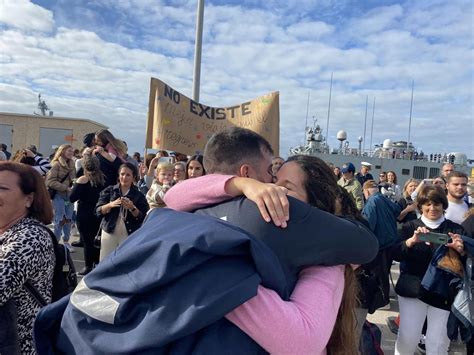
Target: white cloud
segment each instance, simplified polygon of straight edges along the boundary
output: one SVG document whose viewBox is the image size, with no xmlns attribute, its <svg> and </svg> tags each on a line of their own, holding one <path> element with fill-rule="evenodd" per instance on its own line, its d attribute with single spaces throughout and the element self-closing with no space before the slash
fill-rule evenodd
<svg viewBox="0 0 474 355">
<path fill-rule="evenodd" d="M 395 140 L 406 139 L 412 80 L 416 80 L 412 134 L 414 142 L 426 151 L 442 150 L 442 144 L 450 143 L 446 150 L 469 150 L 474 157 L 472 142 L 472 71 L 472 35 L 465 32 L 470 25 L 466 0 L 428 5 L 424 2 L 380 7 L 368 11 L 360 9 L 349 19 L 342 11 L 345 1 L 327 1 L 316 4 L 328 13 L 334 12 L 336 20 L 307 15 L 317 7 L 311 0 L 302 4 L 307 11 L 301 12 L 296 1 L 285 2 L 274 0 L 260 7 L 259 2 L 248 0 L 252 7 L 208 4 L 205 11 L 201 101 L 212 106 L 225 106 L 239 103 L 271 91 L 280 91 L 281 135 L 281 155 L 287 155 L 289 147 L 300 144 L 304 136 L 307 93 L 311 90 L 309 122 L 314 115 L 325 130 L 330 76 L 334 71 L 334 82 L 329 136 L 331 147 L 338 145 L 334 134 L 344 127 L 350 134 L 349 140 L 355 144 L 357 136 L 362 134 L 367 94 L 371 111 L 372 99 L 376 97 L 374 144 L 388 138 Z M 115 133 L 128 141 L 131 151 L 141 151 L 143 146 L 150 76 L 158 77 L 187 96 L 191 94 L 194 41 L 195 2 L 191 0 L 176 0 L 166 5 L 150 0 L 100 0 L 92 4 L 73 1 L 77 8 L 72 13 L 80 13 L 85 7 L 87 15 L 81 24 L 64 21 L 70 1 L 58 1 L 62 14 L 55 10 L 55 20 L 62 24 L 45 32 L 36 33 L 10 28 L 0 31 L 0 111 L 33 112 L 39 91 L 57 115 L 94 119 L 112 127 Z M 104 27 L 104 11 L 115 11 L 120 18 L 117 27 Z M 432 127 L 433 122 L 437 126 L 446 123 L 443 139 L 436 136 Z M 464 128 L 455 131 L 448 122 L 457 122 L 455 126 Z M 448 33 L 440 33 L 439 28 L 446 28 Z"/>
<path fill-rule="evenodd" d="M 53 15 L 51 11 L 45 9 L 38 5 L 34 4 L 27 0 L 0 0 L 0 23 L 26 31 L 34 31 L 49 32 L 53 30 L 54 24 Z"/>
<path fill-rule="evenodd" d="M 401 5 L 398 4 L 396 5 L 379 7 L 372 10 L 366 14 L 362 17 L 354 20 L 350 25 L 350 32 L 355 35 L 362 37 L 366 35 L 387 29 L 389 27 L 399 20 L 403 14 L 403 9 Z"/>
<path fill-rule="evenodd" d="M 320 38 L 322 36 L 333 32 L 334 30 L 333 26 L 331 26 L 323 22 L 317 21 L 319 22 L 303 22 L 292 25 L 287 28 L 287 33 L 290 35 L 300 39 L 307 40 L 312 40 Z"/>
</svg>

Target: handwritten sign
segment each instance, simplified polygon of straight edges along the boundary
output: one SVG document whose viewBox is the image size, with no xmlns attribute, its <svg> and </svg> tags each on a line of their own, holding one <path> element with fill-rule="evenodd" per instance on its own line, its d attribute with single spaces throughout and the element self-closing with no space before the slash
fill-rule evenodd
<svg viewBox="0 0 474 355">
<path fill-rule="evenodd" d="M 279 151 L 279 92 L 274 92 L 238 105 L 227 107 L 211 107 L 192 100 L 156 78 L 151 78 L 147 130 L 146 147 L 154 149 L 164 149 L 177 151 L 189 155 L 203 152 L 207 140 L 215 133 L 232 126 L 237 126 L 250 129 L 260 134 L 269 141 L 277 156 Z"/>
</svg>

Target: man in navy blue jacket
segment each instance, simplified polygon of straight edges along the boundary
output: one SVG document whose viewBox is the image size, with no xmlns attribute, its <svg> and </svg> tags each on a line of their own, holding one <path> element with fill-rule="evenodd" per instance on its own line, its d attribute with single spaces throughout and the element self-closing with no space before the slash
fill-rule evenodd
<svg viewBox="0 0 474 355">
<path fill-rule="evenodd" d="M 370 227 L 379 241 L 379 249 L 381 250 L 391 246 L 398 240 L 397 225 L 397 219 L 401 211 L 401 207 L 384 196 L 379 191 L 377 183 L 373 180 L 370 180 L 364 183 L 363 188 L 364 195 L 367 201 L 362 211 L 363 216 L 367 219 Z"/>
<path fill-rule="evenodd" d="M 376 257 L 366 268 L 371 270 L 376 277 L 379 286 L 373 299 L 375 300 L 371 308 L 376 309 L 385 306 L 390 302 L 389 295 L 390 288 L 389 279 L 389 275 L 392 261 L 389 252 L 389 248 L 398 241 L 397 226 L 397 219 L 401 211 L 401 207 L 384 196 L 379 191 L 377 183 L 373 180 L 369 180 L 364 183 L 363 188 L 364 195 L 366 199 L 366 203 L 362 211 L 363 216 L 367 219 L 370 228 L 377 238 L 379 243 L 379 251 Z M 357 317 L 360 323 L 366 317 L 368 310 L 359 309 Z"/>
<path fill-rule="evenodd" d="M 119 247 L 115 253 L 87 276 L 74 292 L 64 314 L 58 344 L 61 350 L 78 353 L 113 352 L 161 353 L 165 352 L 188 353 L 262 353 L 262 349 L 238 328 L 223 318 L 226 313 L 255 295 L 258 283 L 275 290 L 284 299 L 288 299 L 296 281 L 298 272 L 305 266 L 319 264 L 330 265 L 350 263 L 364 264 L 373 259 L 379 249 L 374 235 L 360 224 L 338 218 L 290 198 L 290 220 L 285 230 L 263 221 L 254 203 L 245 199 L 235 200 L 198 212 L 218 217 L 225 217 L 229 223 L 203 216 L 179 213 L 163 209 L 153 211 L 144 225 Z M 213 155 L 207 155 L 207 168 L 213 166 L 218 169 L 237 167 L 239 175 L 253 177 L 263 181 L 271 181 L 271 148 L 265 140 L 251 131 L 240 129 L 233 129 L 214 136 L 212 142 L 221 144 L 207 146 L 214 149 Z M 223 150 L 220 140 L 232 143 Z M 40 318 L 46 321 L 47 311 L 41 311 Z M 231 225 L 236 223 L 243 229 Z"/>
</svg>

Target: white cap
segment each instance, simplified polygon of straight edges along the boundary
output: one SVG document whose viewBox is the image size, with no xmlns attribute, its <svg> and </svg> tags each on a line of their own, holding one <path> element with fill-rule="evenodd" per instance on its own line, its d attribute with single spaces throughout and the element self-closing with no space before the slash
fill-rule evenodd
<svg viewBox="0 0 474 355">
<path fill-rule="evenodd" d="M 364 166 L 369 168 L 373 165 L 367 162 L 361 162 L 361 166 Z"/>
</svg>

